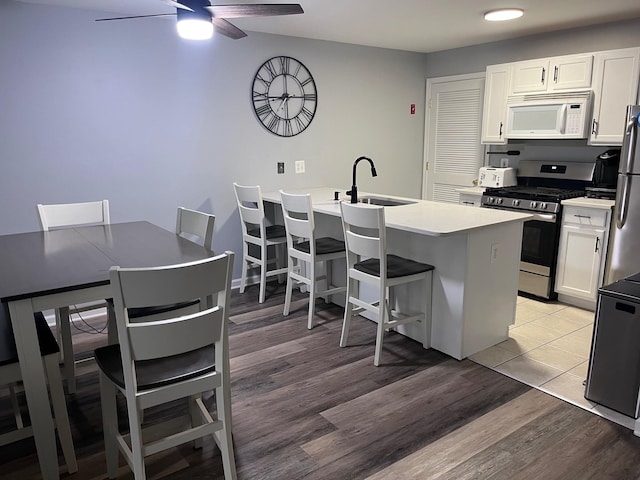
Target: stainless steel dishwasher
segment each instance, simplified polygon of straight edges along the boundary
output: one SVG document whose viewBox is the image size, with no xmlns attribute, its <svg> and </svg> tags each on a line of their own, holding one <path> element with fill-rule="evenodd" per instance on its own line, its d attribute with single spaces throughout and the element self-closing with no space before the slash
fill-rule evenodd
<svg viewBox="0 0 640 480">
<path fill-rule="evenodd" d="M 636 274 L 601 288 L 599 291 L 585 394 L 585 398 L 633 418 L 638 418 L 639 409 L 640 371 L 640 274 Z"/>
</svg>

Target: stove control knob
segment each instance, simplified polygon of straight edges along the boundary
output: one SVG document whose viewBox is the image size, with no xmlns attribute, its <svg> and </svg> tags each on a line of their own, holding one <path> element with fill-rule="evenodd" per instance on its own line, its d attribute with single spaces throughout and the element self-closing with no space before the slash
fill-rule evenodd
<svg viewBox="0 0 640 480">
<path fill-rule="evenodd" d="M 547 208 L 547 204 L 543 202 L 540 203 L 540 207 L 541 209 L 545 209 Z"/>
<path fill-rule="evenodd" d="M 531 208 L 536 208 L 538 207 L 538 203 L 536 201 L 532 201 L 530 205 Z"/>
<path fill-rule="evenodd" d="M 495 203 L 494 202 L 494 198 L 492 197 L 488 197 L 487 202 L 489 204 Z"/>
<path fill-rule="evenodd" d="M 497 204 L 501 204 L 503 203 L 503 199 L 501 198 L 497 198 L 496 201 Z"/>
<path fill-rule="evenodd" d="M 516 207 L 520 205 L 520 200 L 514 199 L 512 202 L 512 206 Z"/>
</svg>

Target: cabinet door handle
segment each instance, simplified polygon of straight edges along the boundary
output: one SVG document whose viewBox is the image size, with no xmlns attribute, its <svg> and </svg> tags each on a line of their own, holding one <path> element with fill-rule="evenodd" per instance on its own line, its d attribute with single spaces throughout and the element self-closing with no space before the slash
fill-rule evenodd
<svg viewBox="0 0 640 480">
<path fill-rule="evenodd" d="M 594 136 L 597 132 L 597 129 L 598 123 L 595 118 L 594 118 L 592 122 L 592 130 L 591 132 Z"/>
<path fill-rule="evenodd" d="M 467 201 L 463 201 L 462 204 L 467 205 L 475 205 L 475 203 L 473 202 Z"/>
<path fill-rule="evenodd" d="M 558 66 L 555 66 L 554 69 L 554 83 L 557 83 L 558 77 Z"/>
<path fill-rule="evenodd" d="M 503 122 L 500 122 L 499 129 L 499 137 L 502 137 L 503 131 Z"/>
<path fill-rule="evenodd" d="M 592 218 L 588 215 L 586 215 L 574 214 L 574 217 L 581 218 L 590 219 Z"/>
<path fill-rule="evenodd" d="M 598 252 L 599 250 L 599 246 L 600 238 L 598 237 L 596 237 L 595 250 L 595 252 Z"/>
<path fill-rule="evenodd" d="M 541 83 L 544 84 L 545 80 L 545 75 L 546 69 L 544 68 L 542 68 Z"/>
</svg>

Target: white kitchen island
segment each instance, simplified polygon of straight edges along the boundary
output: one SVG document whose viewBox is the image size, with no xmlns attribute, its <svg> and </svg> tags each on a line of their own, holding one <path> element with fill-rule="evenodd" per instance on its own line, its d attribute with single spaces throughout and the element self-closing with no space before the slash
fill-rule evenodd
<svg viewBox="0 0 640 480">
<path fill-rule="evenodd" d="M 460 205 L 380 195 L 374 196 L 415 202 L 411 204 L 385 207 L 388 248 L 389 252 L 434 265 L 432 300 L 432 319 L 430 327 L 410 324 L 399 327 L 398 331 L 422 343 L 425 348 L 433 348 L 460 360 L 507 339 L 509 325 L 514 322 L 516 305 L 523 222 L 531 215 L 500 210 L 467 207 Z M 334 192 L 340 191 L 340 201 L 349 201 L 342 188 L 313 188 L 301 190 L 285 190 L 289 193 L 311 193 L 318 236 L 328 235 L 343 238 L 339 202 L 334 200 Z M 406 290 L 397 292 L 400 311 L 416 311 L 419 307 L 419 300 L 425 294 L 419 291 L 420 285 L 414 284 Z M 280 204 L 280 196 L 278 192 L 263 193 L 264 201 Z M 341 284 L 339 276 L 346 276 L 344 269 L 333 268 L 334 282 Z M 359 198 L 374 194 L 361 192 Z"/>
</svg>

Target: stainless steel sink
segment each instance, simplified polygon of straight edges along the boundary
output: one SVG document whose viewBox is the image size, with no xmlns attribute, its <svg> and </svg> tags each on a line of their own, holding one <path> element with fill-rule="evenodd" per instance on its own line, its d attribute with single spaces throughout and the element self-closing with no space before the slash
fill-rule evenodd
<svg viewBox="0 0 640 480">
<path fill-rule="evenodd" d="M 373 205 L 386 206 L 395 206 L 408 205 L 417 203 L 416 201 L 393 199 L 384 197 L 372 196 L 363 196 L 358 199 L 359 202 L 365 203 Z"/>
</svg>

